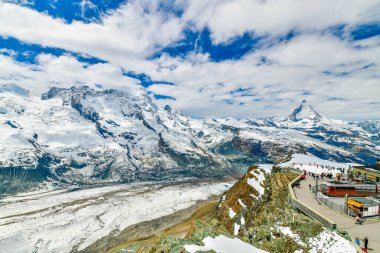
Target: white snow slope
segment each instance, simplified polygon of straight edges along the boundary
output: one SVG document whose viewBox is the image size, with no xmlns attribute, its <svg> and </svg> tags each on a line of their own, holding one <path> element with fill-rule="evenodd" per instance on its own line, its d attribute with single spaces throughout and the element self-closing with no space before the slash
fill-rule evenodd
<svg viewBox="0 0 380 253">
<path fill-rule="evenodd" d="M 291 160 L 280 164 L 277 166 L 284 167 L 290 167 L 295 168 L 301 170 L 306 170 L 307 172 L 311 172 L 319 174 L 323 172 L 328 173 L 333 173 L 335 177 L 336 172 L 337 173 L 341 173 L 340 169 L 339 168 L 347 170 L 349 168 L 349 164 L 345 163 L 338 163 L 333 161 L 325 160 L 324 160 L 312 155 L 298 154 L 293 154 Z"/>
<path fill-rule="evenodd" d="M 173 175 L 202 176 L 226 174 L 236 169 L 236 165 L 244 161 L 245 165 L 263 162 L 276 162 L 290 153 L 310 153 L 324 158 L 357 162 L 363 162 L 362 158 L 380 156 L 380 146 L 376 144 L 375 124 L 362 124 L 369 132 L 359 127 L 359 123 L 352 123 L 330 120 L 314 111 L 310 105 L 304 103 L 285 120 L 279 122 L 269 119 L 217 119 L 211 118 L 202 120 L 186 117 L 176 110 L 169 107 L 159 108 L 147 95 L 132 96 L 127 93 L 115 90 L 104 90 L 96 91 L 85 86 L 66 89 L 52 88 L 40 98 L 33 96 L 20 87 L 5 87 L 0 87 L 0 174 L 19 174 L 21 169 L 40 169 L 39 175 L 51 176 L 58 180 L 70 182 L 90 183 L 96 181 L 150 181 L 155 177 L 168 178 Z M 18 168 L 10 173 L 9 168 Z M 355 152 L 361 152 L 361 156 L 357 156 Z"/>
<path fill-rule="evenodd" d="M 192 245 L 185 245 L 184 247 L 187 252 L 192 253 L 210 251 L 212 250 L 218 253 L 239 253 L 237 252 L 246 253 L 266 253 L 267 251 L 262 250 L 255 247 L 237 238 L 230 238 L 223 235 L 220 235 L 214 238 L 208 237 L 203 239 L 204 246 Z"/>
<path fill-rule="evenodd" d="M 0 202 L 0 252 L 24 253 L 33 252 L 39 253 L 46 252 L 69 252 L 76 246 L 80 251 L 113 231 L 117 233 L 130 225 L 154 219 L 171 214 L 178 210 L 187 208 L 195 204 L 199 200 L 205 200 L 212 195 L 220 194 L 231 186 L 231 183 L 183 183 L 178 185 L 164 186 L 159 184 L 149 185 L 137 184 L 133 186 L 121 185 L 71 191 L 61 191 L 32 195 L 25 194 L 4 199 Z"/>
</svg>

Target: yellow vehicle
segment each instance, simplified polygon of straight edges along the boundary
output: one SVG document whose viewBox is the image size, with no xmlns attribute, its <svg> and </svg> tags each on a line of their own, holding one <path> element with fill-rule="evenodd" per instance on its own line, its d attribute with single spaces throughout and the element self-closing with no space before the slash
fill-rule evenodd
<svg viewBox="0 0 380 253">
<path fill-rule="evenodd" d="M 352 197 L 354 198 L 350 198 L 345 202 L 347 203 L 347 207 L 354 211 L 355 213 L 359 213 L 364 217 L 379 215 L 380 213 L 380 203 L 375 201 L 368 198 L 358 197 Z"/>
<path fill-rule="evenodd" d="M 356 201 L 352 199 L 349 199 L 345 202 L 347 202 L 348 209 L 349 208 L 353 210 L 357 213 L 362 213 L 363 211 L 364 204 Z"/>
</svg>

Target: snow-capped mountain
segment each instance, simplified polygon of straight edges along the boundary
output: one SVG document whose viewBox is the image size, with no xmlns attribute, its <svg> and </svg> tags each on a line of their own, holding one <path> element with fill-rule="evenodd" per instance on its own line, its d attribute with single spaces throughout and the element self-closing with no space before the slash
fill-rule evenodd
<svg viewBox="0 0 380 253">
<path fill-rule="evenodd" d="M 322 116 L 317 112 L 316 112 L 310 104 L 308 104 L 306 100 L 303 100 L 299 107 L 295 109 L 292 113 L 283 123 L 293 124 L 295 127 L 297 123 L 300 127 L 306 127 L 315 126 L 315 124 L 322 123 L 329 123 L 329 120 Z"/>
<path fill-rule="evenodd" d="M 350 124 L 355 125 L 359 127 L 369 133 L 372 141 L 373 141 L 378 145 L 380 145 L 380 120 L 366 120 L 368 121 L 354 122 L 350 122 Z"/>
<path fill-rule="evenodd" d="M 329 119 L 315 111 L 312 106 L 305 101 L 302 101 L 301 105 L 295 109 L 289 117 L 279 123 L 279 127 L 287 129 L 294 129 L 304 134 L 305 135 L 335 147 L 340 147 L 354 154 L 368 163 L 375 161 L 374 157 L 378 157 L 380 150 L 377 140 L 379 135 L 380 125 L 378 121 L 351 122 L 347 122 L 340 120 Z"/>
<path fill-rule="evenodd" d="M 39 98 L 11 92 L 1 93 L 0 107 L 2 112 L 0 119 L 2 123 L 0 155 L 0 162 L 4 173 L 18 173 L 26 168 L 38 175 L 52 177 L 69 181 L 103 180 L 120 181 L 133 181 L 137 180 L 164 179 L 177 174 L 183 176 L 195 176 L 224 174 L 224 169 L 228 169 L 227 162 L 224 157 L 211 152 L 204 146 L 199 141 L 189 126 L 189 119 L 169 107 L 162 109 L 158 108 L 147 95 L 131 97 L 126 93 L 114 90 L 96 91 L 87 87 L 75 88 L 70 89 L 63 89 L 53 88 Z"/>
<path fill-rule="evenodd" d="M 23 178 L 53 179 L 65 182 L 89 183 L 98 182 L 124 182 L 146 180 L 161 180 L 185 177 L 206 177 L 220 176 L 235 173 L 249 165 L 259 162 L 278 162 L 292 153 L 309 153 L 325 159 L 344 161 L 364 162 L 379 157 L 380 148 L 372 139 L 374 134 L 360 127 L 359 123 L 352 124 L 328 119 L 313 110 L 305 101 L 285 120 L 278 122 L 269 118 L 259 119 L 220 119 L 210 118 L 202 120 L 189 118 L 169 106 L 160 109 L 147 95 L 132 96 L 128 93 L 116 90 L 103 90 L 97 91 L 85 86 L 67 89 L 53 88 L 43 94 L 41 98 L 30 95 L 28 91 L 16 86 L 2 86 L 0 90 L 0 175 L 10 175 Z"/>
</svg>

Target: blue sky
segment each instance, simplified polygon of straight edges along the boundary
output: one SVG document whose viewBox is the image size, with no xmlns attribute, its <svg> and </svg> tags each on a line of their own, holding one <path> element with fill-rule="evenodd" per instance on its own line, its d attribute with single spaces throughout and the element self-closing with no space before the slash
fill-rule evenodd
<svg viewBox="0 0 380 253">
<path fill-rule="evenodd" d="M 131 1 L 95 0 L 66 1 L 62 0 L 21 0 L 0 2 L 0 85 L 16 84 L 30 90 L 32 94 L 39 95 L 51 86 L 68 87 L 74 85 L 88 85 L 96 89 L 117 88 L 134 94 L 148 93 L 162 105 L 169 104 L 194 117 L 239 117 L 285 116 L 304 98 L 314 105 L 321 113 L 334 118 L 351 120 L 380 119 L 379 84 L 380 62 L 380 3 L 375 0 L 332 1 L 322 0 L 303 1 L 299 0 L 215 0 L 209 1 L 193 0 L 157 1 L 137 0 Z"/>
</svg>

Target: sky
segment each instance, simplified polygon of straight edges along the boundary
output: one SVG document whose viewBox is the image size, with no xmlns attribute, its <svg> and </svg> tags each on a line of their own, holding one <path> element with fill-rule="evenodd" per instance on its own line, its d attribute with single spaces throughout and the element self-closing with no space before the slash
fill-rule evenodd
<svg viewBox="0 0 380 253">
<path fill-rule="evenodd" d="M 274 116 L 285 117 L 304 99 L 310 103 L 322 114 L 331 118 L 351 120 L 380 119 L 380 1 L 374 0 L 203 0 L 129 0 L 0 0 L 0 85 L 18 85 L 38 96 L 52 87 L 66 87 L 87 85 L 95 89 L 119 89 L 134 94 L 148 93 L 160 105 L 168 104 L 179 109 L 186 115 L 199 118 L 206 117 L 234 117 L 238 118 Z"/>
</svg>

